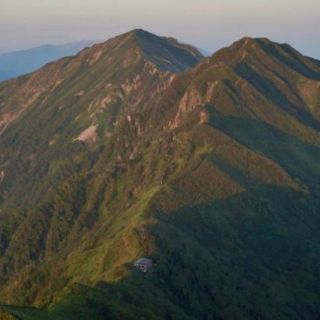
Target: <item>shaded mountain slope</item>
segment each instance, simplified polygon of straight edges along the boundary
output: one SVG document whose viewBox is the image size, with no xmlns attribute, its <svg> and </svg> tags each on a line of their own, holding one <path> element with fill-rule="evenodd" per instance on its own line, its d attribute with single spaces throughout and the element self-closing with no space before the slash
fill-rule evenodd
<svg viewBox="0 0 320 320">
<path fill-rule="evenodd" d="M 50 64 L 33 74 L 10 81 L 0 86 L 2 126 L 1 139 L 1 216 L 4 221 L 1 227 L 1 255 L 1 275 L 8 286 L 4 285 L 2 297 L 9 296 L 9 299 L 46 300 L 51 294 L 47 295 L 57 284 L 60 289 L 67 285 L 69 277 L 60 277 L 60 285 L 55 279 L 61 272 L 59 265 L 68 273 L 79 279 L 86 278 L 90 282 L 102 279 L 116 279 L 124 274 L 123 264 L 134 257 L 141 246 L 135 234 L 135 228 L 147 204 L 148 200 L 159 187 L 151 185 L 152 174 L 143 173 L 146 177 L 142 179 L 144 166 L 140 164 L 138 172 L 135 164 L 141 156 L 148 157 L 152 150 L 144 151 L 143 133 L 148 110 L 143 111 L 147 101 L 156 100 L 170 83 L 175 75 L 169 69 L 181 70 L 187 66 L 192 67 L 201 57 L 195 50 L 174 41 L 161 38 L 140 30 L 136 30 L 81 51 L 76 57 L 66 58 Z M 20 288 L 18 297 L 11 284 L 16 283 L 28 287 L 29 277 L 39 263 L 45 274 L 53 272 L 50 283 L 40 289 L 34 281 L 35 293 L 25 294 L 29 289 Z M 88 264 L 83 274 L 78 268 L 87 259 L 91 260 L 92 270 Z M 152 53 L 151 46 L 158 39 L 159 44 Z M 122 253 L 115 248 L 124 246 L 127 253 Z M 100 259 L 101 267 L 96 268 L 96 258 Z M 68 271 L 64 262 L 69 254 Z M 131 219 L 131 224 L 127 225 L 126 215 Z M 91 238 L 91 244 L 85 242 L 85 238 Z M 69 253 L 79 250 L 74 256 Z M 148 52 L 144 52 L 144 46 L 148 48 Z M 166 63 L 162 64 L 161 55 Z M 114 214 L 123 211 L 123 215 Z"/>
<path fill-rule="evenodd" d="M 314 319 L 320 316 L 319 237 L 320 218 L 319 213 L 320 144 L 319 127 L 319 64 L 301 55 L 287 45 L 280 45 L 265 39 L 245 38 L 182 73 L 182 66 L 194 66 L 200 59 L 194 50 L 168 39 L 162 38 L 137 30 L 86 50 L 73 59 L 60 61 L 49 67 L 58 69 L 45 83 L 41 98 L 23 106 L 17 102 L 26 85 L 33 85 L 34 81 L 47 74 L 46 70 L 2 87 L 2 111 L 16 112 L 14 120 L 6 123 L 1 136 L 2 184 L 1 223 L 1 302 L 47 306 L 42 310 L 3 307 L 4 311 L 21 318 L 58 319 L 70 318 L 115 319 Z M 132 268 L 132 261 L 141 256 L 149 256 L 157 263 L 152 272 L 145 275 Z M 56 80 L 63 76 L 64 80 L 55 86 Z M 15 85 L 16 95 L 9 94 Z"/>
</svg>

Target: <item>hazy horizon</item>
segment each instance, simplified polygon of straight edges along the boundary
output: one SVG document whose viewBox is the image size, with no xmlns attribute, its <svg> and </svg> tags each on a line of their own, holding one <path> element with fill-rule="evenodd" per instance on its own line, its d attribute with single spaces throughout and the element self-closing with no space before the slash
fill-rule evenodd
<svg viewBox="0 0 320 320">
<path fill-rule="evenodd" d="M 33 0 L 26 0 L 22 3 L 18 0 L 5 0 L 0 13 L 0 53 L 14 51 L 49 44 L 61 44 L 86 40 L 102 41 L 119 34 L 137 28 L 141 28 L 159 35 L 175 37 L 181 41 L 192 44 L 207 51 L 212 52 L 235 41 L 244 36 L 259 37 L 267 37 L 274 41 L 281 42 L 287 42 L 303 53 L 316 58 L 320 58 L 320 45 L 318 39 L 318 31 L 320 27 L 320 2 L 316 0 L 295 1 L 294 7 L 290 0 L 228 0 L 228 4 L 222 0 L 198 0 L 197 2 L 189 0 L 165 0 L 152 2 L 144 0 L 138 0 L 133 3 L 124 0 L 114 1 L 93 0 L 89 3 L 83 0 L 57 0 L 53 1 Z"/>
</svg>

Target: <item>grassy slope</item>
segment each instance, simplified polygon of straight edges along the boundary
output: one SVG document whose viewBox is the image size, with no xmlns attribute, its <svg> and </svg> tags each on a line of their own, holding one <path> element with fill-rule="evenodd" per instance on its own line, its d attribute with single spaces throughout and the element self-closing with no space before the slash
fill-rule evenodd
<svg viewBox="0 0 320 320">
<path fill-rule="evenodd" d="M 42 304 L 57 298 L 64 288 L 74 282 L 94 283 L 98 280 L 116 280 L 127 274 L 124 265 L 152 245 L 147 243 L 141 223 L 150 198 L 161 186 L 159 177 L 155 177 L 162 169 L 153 167 L 154 171 L 151 175 L 151 166 L 159 165 L 151 156 L 152 150 L 144 148 L 147 141 L 137 139 L 144 129 L 143 117 L 136 111 L 144 107 L 145 102 L 157 97 L 168 85 L 172 74 L 166 70 L 174 69 L 180 71 L 195 64 L 202 57 L 189 47 L 137 30 L 85 50 L 75 57 L 61 60 L 28 77 L 18 79 L 0 86 L 2 112 L 16 112 L 17 119 L 2 133 L 1 162 L 6 177 L 1 185 L 1 215 L 3 222 L 0 227 L 1 241 L 1 299 L 8 302 L 13 301 L 19 304 L 34 303 Z M 83 143 L 75 140 L 81 132 L 93 124 L 98 126 L 95 142 Z M 39 91 L 40 96 L 24 104 L 18 102 L 29 92 Z M 166 55 L 166 66 L 157 67 L 157 63 L 162 55 Z M 152 44 L 158 42 L 157 48 L 152 52 Z M 143 46 L 148 46 L 148 53 L 144 52 Z M 182 55 L 177 65 L 178 54 Z"/>
<path fill-rule="evenodd" d="M 306 74 L 305 66 L 312 62 L 292 60 L 289 68 L 278 68 L 279 50 L 268 65 L 258 65 L 255 55 L 249 54 L 245 64 L 256 67 L 272 84 L 263 91 L 252 83 L 252 75 L 238 68 L 245 56 L 248 41 L 244 40 L 239 44 L 245 51 L 231 50 L 221 56 L 231 65 L 221 65 L 220 53 L 187 74 L 177 78 L 161 97 L 145 106 L 143 139 L 138 139 L 133 133 L 131 126 L 125 123 L 114 140 L 113 148 L 100 149 L 92 167 L 80 168 L 75 177 L 77 179 L 90 168 L 88 176 L 84 175 L 88 192 L 85 197 L 82 225 L 87 226 L 92 222 L 92 229 L 81 239 L 74 238 L 79 247 L 72 248 L 64 266 L 71 262 L 72 274 L 77 282 L 84 283 L 90 274 L 98 273 L 101 281 L 94 286 L 71 285 L 68 292 L 58 295 L 59 301 L 43 311 L 10 309 L 12 313 L 23 319 L 88 319 L 314 319 L 320 317 L 319 302 L 319 262 L 320 252 L 318 231 L 320 226 L 318 189 L 320 152 L 316 113 L 303 101 L 304 95 L 296 86 L 303 81 L 313 81 L 319 71 L 315 65 L 308 65 L 314 72 Z M 130 249 L 153 257 L 157 265 L 151 273 L 145 275 L 131 269 L 130 259 L 120 260 Z M 130 138 L 136 145 L 138 150 L 133 160 L 108 175 L 106 155 L 111 150 L 126 160 L 125 141 Z M 108 272 L 119 264 L 130 263 L 116 282 L 100 271 Z M 75 185 L 68 181 L 65 186 L 77 195 L 80 183 L 76 180 Z M 279 78 L 285 79 L 291 91 L 284 88 Z M 36 288 L 47 283 L 40 278 Z M 199 121 L 201 114 L 205 114 L 205 121 Z M 185 111 L 178 117 L 182 104 Z M 170 130 L 174 118 L 175 129 Z M 190 91 L 189 98 L 181 99 Z M 98 217 L 93 217 L 93 212 L 99 212 Z M 256 49 L 252 52 L 265 53 Z M 73 204 L 72 197 L 66 197 Z M 108 251 L 109 244 L 114 250 Z M 156 100 L 157 108 L 152 107 Z"/>
<path fill-rule="evenodd" d="M 51 308 L 49 313 L 52 319 L 88 317 L 95 319 L 161 319 L 165 318 L 180 319 L 195 319 L 236 318 L 289 319 L 313 319 L 319 316 L 319 298 L 318 291 L 320 283 L 317 275 L 319 262 L 318 230 L 320 221 L 317 212 L 319 201 L 316 196 L 312 196 L 286 188 L 278 188 L 270 186 L 253 186 L 251 190 L 211 204 L 184 207 L 169 214 L 157 213 L 157 223 L 149 227 L 156 238 L 156 251 L 152 256 L 158 264 L 153 272 L 146 276 L 135 272 L 128 278 L 114 284 L 99 284 L 97 288 L 76 288 L 59 304 Z M 165 201 L 166 206 L 166 196 L 161 196 L 160 202 Z M 48 316 L 41 317 L 39 312 L 39 319 L 44 319 Z"/>
</svg>

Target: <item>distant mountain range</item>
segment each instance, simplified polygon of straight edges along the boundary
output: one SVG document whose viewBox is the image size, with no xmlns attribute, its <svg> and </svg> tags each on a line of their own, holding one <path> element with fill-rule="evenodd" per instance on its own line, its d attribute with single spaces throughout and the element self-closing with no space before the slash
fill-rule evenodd
<svg viewBox="0 0 320 320">
<path fill-rule="evenodd" d="M 206 58 L 195 47 L 141 30 L 134 30 L 101 43 L 86 48 L 76 55 L 47 64 L 35 72 L 0 84 L 0 304 L 0 318 L 25 320 L 146 319 L 210 320 L 219 319 L 320 319 L 320 68 L 320 62 L 304 56 L 287 44 L 280 44 L 264 38 L 244 38 Z M 147 261 L 148 268 L 136 268 L 136 261 Z"/>
<path fill-rule="evenodd" d="M 29 49 L 23 50 L 0 54 L 0 81 L 2 81 L 32 72 L 49 62 L 53 61 L 66 56 L 74 55 L 82 49 L 93 44 L 93 41 L 82 41 L 61 45 L 45 45 Z"/>
</svg>

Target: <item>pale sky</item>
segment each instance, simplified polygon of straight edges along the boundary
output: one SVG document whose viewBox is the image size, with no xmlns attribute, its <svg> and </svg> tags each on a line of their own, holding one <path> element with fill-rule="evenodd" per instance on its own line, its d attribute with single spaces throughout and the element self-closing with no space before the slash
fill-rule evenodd
<svg viewBox="0 0 320 320">
<path fill-rule="evenodd" d="M 135 28 L 142 28 L 160 35 L 173 36 L 182 41 L 190 43 L 209 51 L 214 51 L 244 36 L 267 37 L 275 41 L 289 43 L 299 50 L 308 55 L 320 59 L 320 0 L 0 0 L 0 52 L 33 47 L 42 44 L 56 44 L 84 40 L 107 39 L 113 36 Z"/>
</svg>

